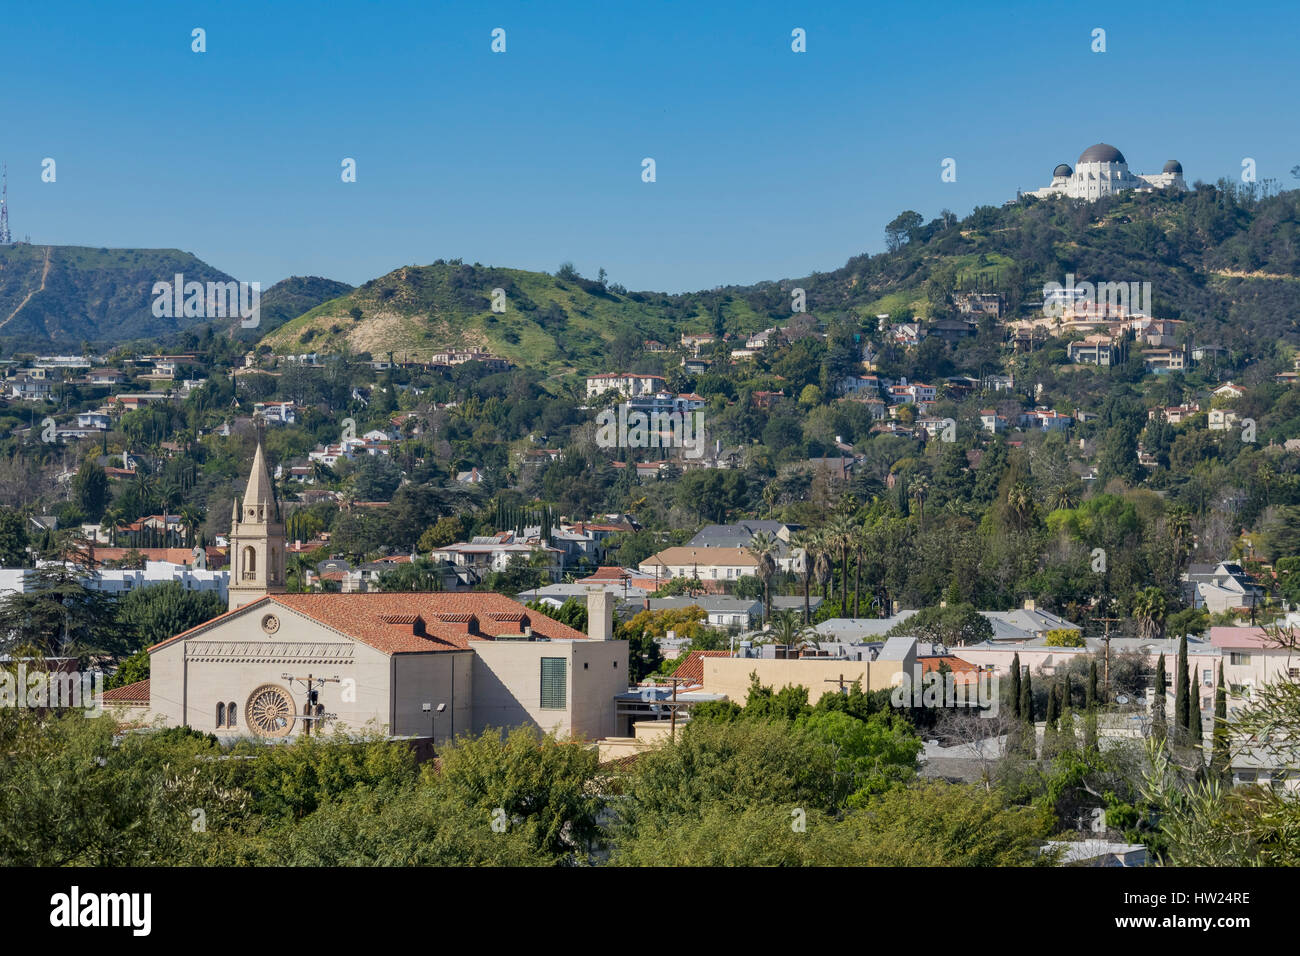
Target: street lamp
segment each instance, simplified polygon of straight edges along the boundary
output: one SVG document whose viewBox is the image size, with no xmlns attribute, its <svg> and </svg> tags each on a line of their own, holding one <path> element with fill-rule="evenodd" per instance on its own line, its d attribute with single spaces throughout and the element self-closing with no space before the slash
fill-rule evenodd
<svg viewBox="0 0 1300 956">
<path fill-rule="evenodd" d="M 431 744 L 436 744 L 436 718 L 437 714 L 444 713 L 446 709 L 446 703 L 440 703 L 434 708 L 432 704 L 427 702 L 422 705 L 422 711 L 431 713 Z"/>
</svg>

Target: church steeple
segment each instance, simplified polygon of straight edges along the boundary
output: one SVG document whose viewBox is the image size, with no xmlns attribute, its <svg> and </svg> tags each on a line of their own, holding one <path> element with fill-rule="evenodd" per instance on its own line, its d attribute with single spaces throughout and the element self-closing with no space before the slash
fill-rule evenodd
<svg viewBox="0 0 1300 956">
<path fill-rule="evenodd" d="M 265 460 L 260 434 L 243 499 L 243 512 L 245 519 L 250 518 L 260 521 L 276 516 L 276 504 L 273 493 L 271 481 Z"/>
<path fill-rule="evenodd" d="M 283 593 L 285 588 L 285 531 L 274 496 L 259 429 L 256 448 L 242 502 L 237 499 L 232 503 L 232 525 L 230 537 L 230 578 L 228 588 L 228 608 L 233 610 L 269 593 Z"/>
</svg>

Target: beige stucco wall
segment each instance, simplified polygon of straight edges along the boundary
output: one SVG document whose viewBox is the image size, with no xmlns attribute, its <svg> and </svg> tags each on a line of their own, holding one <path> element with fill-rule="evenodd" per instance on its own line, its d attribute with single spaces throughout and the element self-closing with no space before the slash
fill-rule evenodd
<svg viewBox="0 0 1300 956">
<path fill-rule="evenodd" d="M 598 741 L 599 761 L 604 762 L 638 754 L 662 746 L 670 740 L 673 729 L 673 722 L 664 720 L 658 721 L 638 721 L 633 724 L 634 737 L 607 737 Z M 683 723 L 678 722 L 676 727 L 679 732 Z"/>
<path fill-rule="evenodd" d="M 433 731 L 438 741 L 492 727 L 531 725 L 566 736 L 597 739 L 615 731 L 615 696 L 628 690 L 628 646 L 626 641 L 473 641 L 473 650 L 387 655 L 283 607 L 261 605 L 233 615 L 210 628 L 151 653 L 151 713 L 169 726 L 184 725 L 225 736 L 248 734 L 246 707 L 252 691 L 266 683 L 286 691 L 299 715 L 305 701 L 305 683 L 283 679 L 284 674 L 342 679 L 318 688 L 324 711 L 338 715 L 324 729 L 372 730 L 387 734 L 427 737 Z M 566 702 L 562 710 L 540 708 L 542 657 L 560 657 L 566 661 Z M 216 703 L 236 703 L 237 719 L 234 728 L 216 726 Z M 279 627 L 268 635 L 261 625 L 267 613 L 277 616 Z M 302 734 L 304 722 L 297 720 L 291 734 Z M 447 712 L 436 714 L 438 704 L 447 703 Z"/>
<path fill-rule="evenodd" d="M 1300 653 L 1289 652 L 1285 649 L 1254 647 L 1224 647 L 1222 651 L 1222 656 L 1225 684 L 1247 686 L 1252 693 L 1265 685 L 1289 679 L 1289 669 L 1300 665 Z M 1246 704 L 1246 698 L 1229 698 L 1229 709 Z M 1243 663 L 1233 663 L 1233 654 L 1247 656 L 1237 659 Z"/>
<path fill-rule="evenodd" d="M 893 686 L 894 677 L 902 671 L 903 663 L 896 661 L 850 661 L 809 658 L 788 660 L 743 658 L 704 658 L 704 688 L 707 692 L 724 694 L 732 701 L 743 706 L 747 702 L 752 673 L 757 673 L 760 684 L 778 690 L 788 686 L 803 685 L 809 692 L 810 702 L 815 703 L 827 690 L 838 690 L 841 674 L 847 685 L 857 680 L 864 691 L 888 689 Z"/>
<path fill-rule="evenodd" d="M 369 727 L 388 734 L 393 717 L 389 694 L 392 665 L 388 656 L 285 608 L 260 606 L 224 619 L 217 625 L 151 653 L 150 711 L 165 718 L 167 725 L 185 724 L 199 731 L 227 735 L 248 733 L 245 708 L 251 692 L 266 683 L 286 690 L 299 714 L 305 701 L 305 684 L 283 679 L 285 673 L 300 677 L 340 677 L 340 683 L 327 683 L 319 688 L 319 700 L 326 712 L 337 714 L 337 721 L 326 726 L 327 733 L 341 724 L 354 731 Z M 234 701 L 237 706 L 236 727 L 216 727 L 216 703 Z M 267 613 L 274 613 L 280 623 L 275 633 L 267 634 L 260 624 Z M 300 734 L 304 722 L 296 721 L 291 733 Z"/>
<path fill-rule="evenodd" d="M 626 641 L 475 641 L 473 726 L 476 734 L 490 727 L 503 728 L 529 724 L 561 736 L 595 739 L 613 734 L 616 726 L 614 696 L 628 689 L 628 645 Z M 566 662 L 566 697 L 564 710 L 541 708 L 541 659 L 547 657 L 563 658 Z"/>
<path fill-rule="evenodd" d="M 393 704 L 395 716 L 395 734 L 425 737 L 433 735 L 436 743 L 445 742 L 457 735 L 469 733 L 472 728 L 473 653 L 469 651 L 441 651 L 425 654 L 393 655 Z M 447 710 L 439 715 L 436 710 L 439 704 L 447 704 Z M 432 706 L 428 714 L 422 709 L 425 702 Z"/>
</svg>

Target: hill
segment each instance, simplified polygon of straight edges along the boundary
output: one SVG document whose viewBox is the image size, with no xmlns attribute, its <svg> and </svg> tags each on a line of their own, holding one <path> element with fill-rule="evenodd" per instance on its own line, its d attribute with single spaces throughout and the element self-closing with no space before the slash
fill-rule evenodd
<svg viewBox="0 0 1300 956">
<path fill-rule="evenodd" d="M 154 282 L 171 280 L 179 272 L 187 281 L 226 282 L 232 278 L 188 253 L 173 249 L 122 249 L 16 244 L 0 247 L 0 341 L 10 348 L 79 347 L 83 341 L 106 345 L 135 338 L 158 338 L 206 323 L 204 318 L 158 318 L 152 313 Z"/>
<path fill-rule="evenodd" d="M 941 317 L 950 311 L 947 299 L 953 291 L 984 289 L 1001 293 L 1013 317 L 1040 310 L 1046 282 L 1064 283 L 1071 273 L 1077 282 L 1151 282 L 1155 317 L 1189 320 L 1197 343 L 1214 343 L 1255 356 L 1279 339 L 1298 341 L 1297 310 L 1300 306 L 1300 190 L 1264 196 L 1223 181 L 1185 193 L 1126 193 L 1088 204 L 1061 198 L 1043 201 L 1029 199 L 1004 208 L 978 207 L 966 219 L 940 218 L 923 225 L 915 214 L 894 252 L 851 258 L 843 268 L 781 284 L 806 287 L 810 304 L 821 310 L 847 310 L 874 322 L 874 314 L 890 313 L 894 321 Z"/>
<path fill-rule="evenodd" d="M 244 329 L 238 321 L 225 324 L 227 328 L 241 339 L 255 340 L 277 329 L 284 324 L 321 304 L 351 292 L 354 287 L 345 283 L 316 276 L 293 276 L 276 283 L 262 292 L 260 300 L 260 322 L 257 328 Z"/>
<path fill-rule="evenodd" d="M 808 311 L 821 320 L 851 318 L 874 330 L 876 314 L 889 313 L 895 321 L 937 319 L 952 313 L 951 293 L 964 290 L 999 291 L 1011 316 L 1031 314 L 1041 303 L 1044 283 L 1066 281 L 1151 282 L 1156 316 L 1188 320 L 1193 342 L 1223 346 L 1245 358 L 1266 353 L 1279 341 L 1295 343 L 1300 332 L 1300 191 L 1264 196 L 1225 181 L 1186 193 L 1128 193 L 1091 203 L 1030 199 L 1004 207 L 978 207 L 962 221 L 949 212 L 927 223 L 910 211 L 891 224 L 891 252 L 853 257 L 841 268 L 808 276 L 678 295 L 627 291 L 561 267 L 555 275 L 452 261 L 400 268 L 355 288 L 320 277 L 291 277 L 263 291 L 261 326 L 248 330 L 218 319 L 221 328 L 280 352 L 402 353 L 419 358 L 448 347 L 479 346 L 548 375 L 606 370 L 636 361 L 647 338 L 673 344 L 683 332 L 753 332 L 791 317 L 791 291 L 805 289 Z M 152 313 L 152 285 L 182 272 L 188 281 L 230 281 L 227 275 L 180 250 L 106 249 L 18 244 L 0 247 L 0 343 L 12 349 L 159 339 L 206 324 L 202 318 L 157 318 Z M 492 289 L 505 292 L 505 312 L 492 311 Z"/>
<path fill-rule="evenodd" d="M 646 339 L 673 341 L 681 328 L 709 329 L 724 297 L 707 294 L 680 296 L 630 292 L 585 278 L 563 268 L 557 275 L 440 261 L 428 266 L 406 266 L 366 283 L 349 294 L 315 308 L 262 339 L 277 353 L 353 351 L 379 355 L 394 352 L 420 359 L 448 347 L 481 347 L 526 366 L 551 374 L 604 368 L 620 352 L 639 351 Z M 731 296 L 720 318 L 729 326 L 758 327 L 764 320 L 747 300 Z M 505 312 L 492 311 L 492 290 L 504 290 Z"/>
<path fill-rule="evenodd" d="M 852 318 L 874 330 L 876 314 L 889 313 L 894 321 L 939 319 L 951 314 L 953 291 L 979 290 L 1000 292 L 1011 317 L 1032 314 L 1041 307 L 1044 285 L 1074 275 L 1078 282 L 1151 282 L 1156 316 L 1187 320 L 1195 343 L 1221 345 L 1246 357 L 1268 352 L 1277 341 L 1300 342 L 1300 191 L 1263 196 L 1222 181 L 1187 193 L 1129 193 L 1092 203 L 1031 199 L 1005 207 L 979 207 L 961 221 L 949 213 L 926 224 L 917 213 L 904 214 L 891 252 L 853 257 L 840 269 L 802 277 L 672 296 L 650 292 L 629 292 L 561 270 L 556 275 L 451 262 L 399 268 L 305 314 L 262 339 L 276 352 L 405 352 L 414 358 L 448 346 L 479 346 L 546 373 L 590 372 L 625 364 L 647 338 L 673 343 L 682 332 L 752 332 L 791 316 L 791 291 L 805 289 L 808 311 L 820 319 Z M 491 289 L 505 289 L 507 306 L 502 315 L 491 312 Z"/>
</svg>

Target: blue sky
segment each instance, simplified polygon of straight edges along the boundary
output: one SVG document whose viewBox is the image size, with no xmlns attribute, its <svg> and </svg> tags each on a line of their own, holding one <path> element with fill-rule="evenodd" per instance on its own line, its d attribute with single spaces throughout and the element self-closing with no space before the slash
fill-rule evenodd
<svg viewBox="0 0 1300 956">
<path fill-rule="evenodd" d="M 447 258 L 550 271 L 569 259 L 587 276 L 602 268 L 628 288 L 680 291 L 834 270 L 851 255 L 883 249 L 883 226 L 905 207 L 931 218 L 946 207 L 961 215 L 1047 183 L 1052 168 L 1100 140 L 1120 147 L 1135 172 L 1157 172 L 1165 159 L 1179 158 L 1189 180 L 1239 176 L 1243 156 L 1256 159 L 1259 176 L 1287 180 L 1300 158 L 1294 46 L 1300 17 L 1296 4 L 1058 5 L 1041 4 L 511 3 L 62 3 L 10 4 L 2 22 L 7 81 L 0 98 L 12 230 L 38 243 L 181 248 L 246 281 L 313 273 L 358 284 L 402 265 Z M 207 53 L 190 52 L 193 27 L 207 30 Z M 339 179 L 343 157 L 357 160 L 357 183 Z M 491 53 L 491 30 L 506 29 L 507 53 Z M 807 53 L 791 52 L 791 29 L 807 32 Z M 57 160 L 57 182 L 39 179 L 44 157 Z M 658 164 L 655 184 L 640 180 L 644 156 Z M 942 183 L 940 163 L 954 157 L 958 180 Z M 1107 52 L 1090 51 L 1095 27 L 1106 29 Z"/>
</svg>

